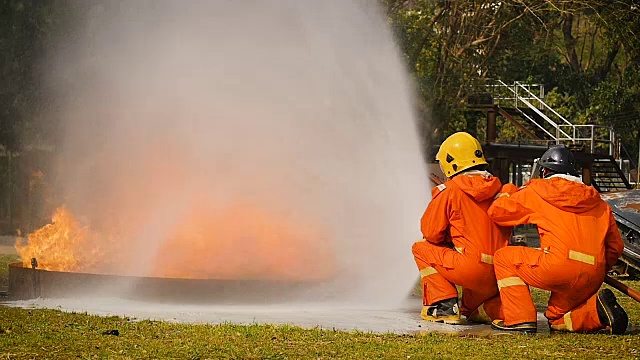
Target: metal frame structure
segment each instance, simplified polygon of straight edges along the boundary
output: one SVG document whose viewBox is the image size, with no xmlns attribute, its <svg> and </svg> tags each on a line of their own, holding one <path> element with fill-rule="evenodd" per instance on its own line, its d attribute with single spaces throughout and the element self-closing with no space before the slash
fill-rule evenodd
<svg viewBox="0 0 640 360">
<path fill-rule="evenodd" d="M 595 153 L 602 143 L 606 149 L 606 153 L 617 158 L 619 157 L 619 143 L 614 132 L 611 127 L 593 124 L 573 124 L 543 101 L 545 94 L 544 85 L 538 84 L 526 84 L 517 81 L 510 85 L 500 80 L 496 80 L 494 84 L 488 84 L 487 87 L 496 105 L 507 105 L 515 109 L 523 119 L 544 133 L 557 144 L 568 142 L 578 145 L 585 145 L 590 153 Z M 544 123 L 540 123 L 524 110 L 534 112 Z M 545 122 L 547 127 L 543 126 Z"/>
</svg>

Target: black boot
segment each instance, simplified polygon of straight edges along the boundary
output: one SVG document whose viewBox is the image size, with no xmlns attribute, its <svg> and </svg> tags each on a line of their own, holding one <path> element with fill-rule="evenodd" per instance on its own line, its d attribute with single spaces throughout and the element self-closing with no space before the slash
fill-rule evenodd
<svg viewBox="0 0 640 360">
<path fill-rule="evenodd" d="M 449 324 L 461 324 L 462 322 L 459 312 L 458 305 L 458 298 L 452 298 L 450 299 L 443 300 L 431 305 L 424 306 L 421 313 L 421 317 L 425 320 L 435 322 L 443 322 Z"/>
<path fill-rule="evenodd" d="M 524 334 L 535 333 L 537 332 L 537 322 L 528 322 L 510 325 L 509 326 L 505 325 L 503 320 L 494 320 L 491 325 L 492 329 L 498 330 L 505 331 L 519 332 Z"/>
<path fill-rule="evenodd" d="M 597 313 L 601 323 L 609 328 L 612 335 L 613 334 L 620 335 L 625 333 L 628 325 L 628 315 L 618 302 L 613 292 L 609 289 L 601 289 L 597 296 Z"/>
</svg>

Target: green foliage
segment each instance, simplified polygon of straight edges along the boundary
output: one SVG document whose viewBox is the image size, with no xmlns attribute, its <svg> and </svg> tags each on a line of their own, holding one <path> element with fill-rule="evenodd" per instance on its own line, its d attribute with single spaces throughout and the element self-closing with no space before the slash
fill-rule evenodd
<svg viewBox="0 0 640 360">
<path fill-rule="evenodd" d="M 517 81 L 544 84 L 548 92 L 546 100 L 565 117 L 578 124 L 591 123 L 613 126 L 622 137 L 623 145 L 637 153 L 640 122 L 640 6 L 633 0 L 606 1 L 512 0 L 498 2 L 465 0 L 450 1 L 420 0 L 386 0 L 389 18 L 396 31 L 406 58 L 417 82 L 422 101 L 434 108 L 431 124 L 423 126 L 431 129 L 432 140 L 439 140 L 453 132 L 469 129 L 469 123 L 460 120 L 465 98 L 470 94 L 485 91 L 485 84 L 492 79 L 500 79 L 506 83 Z M 516 141 L 523 136 L 509 122 L 499 123 L 499 140 Z"/>
<path fill-rule="evenodd" d="M 423 136 L 428 140 L 439 140 L 456 131 L 464 130 L 482 135 L 484 130 L 477 126 L 483 119 L 463 113 L 466 97 L 485 89 L 485 84 L 492 79 L 500 79 L 506 82 L 521 81 L 544 84 L 552 97 L 550 101 L 569 119 L 578 123 L 594 122 L 613 126 L 622 136 L 624 145 L 635 152 L 640 135 L 640 39 L 640 8 L 635 0 L 606 1 L 602 0 L 509 0 L 505 1 L 445 0 L 383 0 L 391 24 L 399 40 L 405 59 L 417 85 L 420 102 L 417 109 Z M 52 48 L 54 39 L 72 13 L 68 0 L 35 1 L 31 0 L 6 0 L 0 4 L 0 144 L 14 151 L 34 142 L 52 143 L 56 125 L 47 106 L 44 56 Z M 501 140 L 517 140 L 523 136 L 509 124 L 500 125 Z"/>
<path fill-rule="evenodd" d="M 46 101 L 42 94 L 45 80 L 45 67 L 44 62 L 46 53 L 51 45 L 52 37 L 64 11 L 61 1 L 52 0 L 48 1 L 8 0 L 0 2 L 0 76 L 2 80 L 0 84 L 0 145 L 12 151 L 16 151 L 34 141 L 38 135 L 38 125 L 35 120 L 39 116 Z"/>
<path fill-rule="evenodd" d="M 19 262 L 19 256 L 15 255 L 0 254 L 0 288 L 8 286 L 8 264 L 14 262 Z"/>
<path fill-rule="evenodd" d="M 560 93 L 559 89 L 556 87 L 546 94 L 544 100 L 547 104 L 566 118 L 570 119 L 575 124 L 585 124 L 589 123 L 588 118 L 582 113 L 579 105 L 578 105 L 576 96 L 565 93 Z"/>
</svg>

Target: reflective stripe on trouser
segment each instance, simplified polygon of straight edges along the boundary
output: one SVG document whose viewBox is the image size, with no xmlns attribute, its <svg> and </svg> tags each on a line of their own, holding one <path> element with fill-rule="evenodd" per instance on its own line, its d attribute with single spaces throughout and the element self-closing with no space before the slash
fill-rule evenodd
<svg viewBox="0 0 640 360">
<path fill-rule="evenodd" d="M 496 319 L 503 319 L 503 316 L 500 296 L 499 295 L 487 300 L 473 311 L 471 313 L 468 317 L 471 321 L 482 322 L 490 322 Z"/>
<path fill-rule="evenodd" d="M 596 331 L 602 329 L 603 327 L 599 320 L 597 313 L 597 293 L 589 298 L 586 302 L 575 308 L 558 319 L 552 320 L 549 321 L 553 329 L 563 331 Z"/>
<path fill-rule="evenodd" d="M 524 322 L 536 322 L 536 309 L 530 294 L 528 286 L 532 286 L 551 291 L 548 307 L 545 315 L 553 326 L 562 326 L 563 330 L 574 331 L 592 331 L 604 328 L 597 318 L 595 296 L 602 283 L 604 276 L 604 265 L 592 265 L 587 262 L 568 258 L 568 256 L 554 256 L 532 248 L 513 246 L 498 250 L 494 255 L 494 266 L 500 289 L 505 325 L 511 325 Z M 569 316 L 565 318 L 565 314 L 570 312 Z"/>
<path fill-rule="evenodd" d="M 413 244 L 413 254 L 421 274 L 423 293 L 423 305 L 430 305 L 438 301 L 459 296 L 455 285 L 463 286 L 460 310 L 462 315 L 468 316 L 482 304 L 486 302 L 485 310 L 491 318 L 499 318 L 500 305 L 499 294 L 492 265 L 479 261 L 480 254 L 471 254 L 467 251 L 460 252 L 447 247 L 435 245 L 425 241 Z"/>
</svg>

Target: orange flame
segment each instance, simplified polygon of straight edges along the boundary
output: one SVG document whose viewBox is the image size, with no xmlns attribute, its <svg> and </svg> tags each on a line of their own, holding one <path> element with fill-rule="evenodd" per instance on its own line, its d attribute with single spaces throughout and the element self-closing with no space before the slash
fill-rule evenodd
<svg viewBox="0 0 640 360">
<path fill-rule="evenodd" d="M 213 279 L 248 279 L 321 280 L 329 278 L 334 270 L 333 258 L 329 243 L 322 232 L 309 226 L 298 224 L 253 206 L 237 204 L 217 211 L 201 207 L 195 209 L 179 224 L 166 242 L 158 249 L 150 272 L 150 276 L 167 277 Z M 25 267 L 31 266 L 31 259 L 36 257 L 39 269 L 58 271 L 75 271 L 105 273 L 120 273 L 127 260 L 135 257 L 126 256 L 126 249 L 136 248 L 130 243 L 124 244 L 122 238 L 111 234 L 101 234 L 91 233 L 88 226 L 82 226 L 65 207 L 56 210 L 51 223 L 29 234 L 26 245 L 21 237 L 16 241 L 16 248 Z"/>
<path fill-rule="evenodd" d="M 36 258 L 38 262 L 38 268 L 59 271 L 76 271 L 90 268 L 94 260 L 92 256 L 93 251 L 87 251 L 88 228 L 80 225 L 65 207 L 59 207 L 52 217 L 52 223 L 45 226 L 29 234 L 27 238 L 28 242 L 23 245 L 24 239 L 19 237 L 16 242 L 16 249 L 22 260 L 24 267 L 31 267 L 31 258 Z"/>
<path fill-rule="evenodd" d="M 224 209 L 214 216 L 209 216 L 210 212 L 201 210 L 190 216 L 189 221 L 179 228 L 175 235 L 160 249 L 154 274 L 163 277 L 249 279 L 319 280 L 328 278 L 333 270 L 332 260 L 327 243 L 317 230 L 289 223 L 253 206 L 237 204 Z"/>
</svg>

